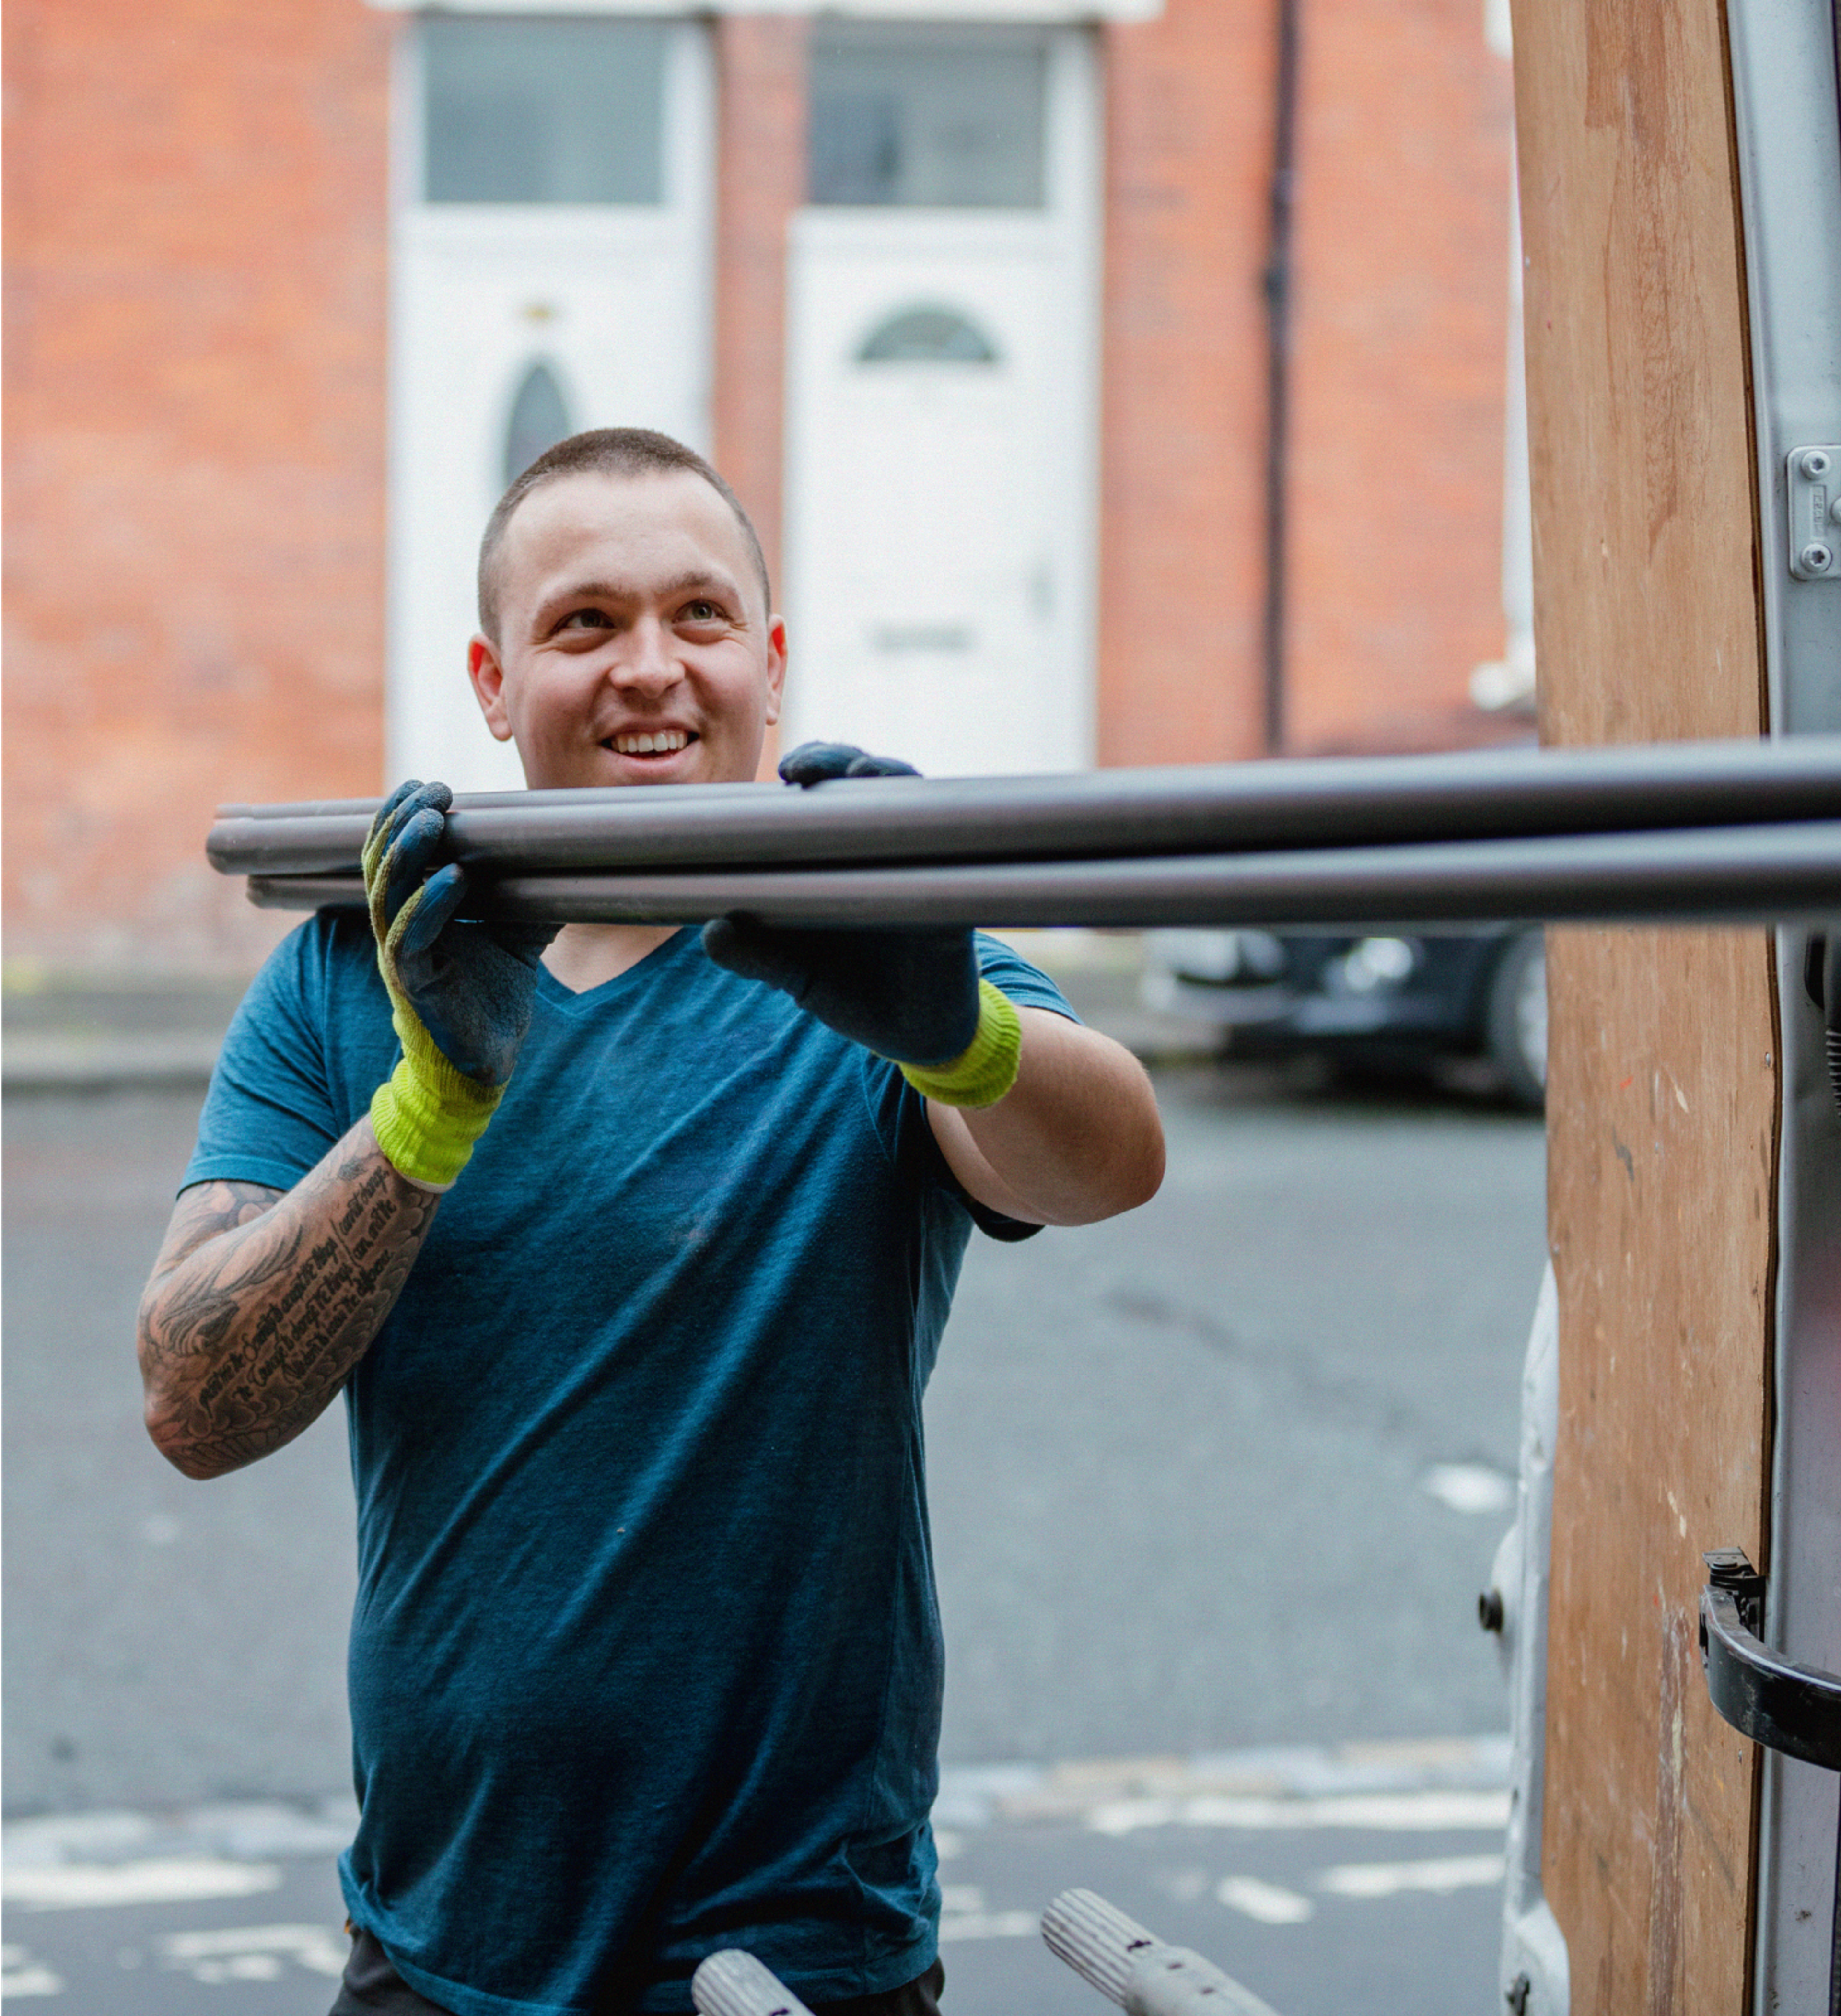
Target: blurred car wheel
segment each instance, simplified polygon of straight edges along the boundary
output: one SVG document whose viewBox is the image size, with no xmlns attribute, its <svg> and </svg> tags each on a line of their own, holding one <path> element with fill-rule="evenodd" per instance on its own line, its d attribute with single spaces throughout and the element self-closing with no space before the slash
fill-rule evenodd
<svg viewBox="0 0 1841 2016">
<path fill-rule="evenodd" d="M 1544 1105 L 1546 1076 L 1547 1017 L 1544 933 L 1535 930 L 1510 939 L 1491 980 L 1485 1028 L 1486 1052 L 1510 1096 L 1518 1103 L 1533 1110 Z"/>
</svg>

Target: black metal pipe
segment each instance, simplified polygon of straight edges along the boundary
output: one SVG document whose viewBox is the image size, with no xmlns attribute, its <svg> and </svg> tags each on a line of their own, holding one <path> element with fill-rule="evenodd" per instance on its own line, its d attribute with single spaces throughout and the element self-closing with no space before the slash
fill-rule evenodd
<svg viewBox="0 0 1841 2016">
<path fill-rule="evenodd" d="M 560 922 L 683 923 L 739 912 L 782 924 L 819 926 L 960 925 L 1115 927 L 1207 925 L 1454 927 L 1476 923 L 1760 923 L 1841 916 L 1841 819 L 1797 824 L 1174 858 L 713 872 L 520 875 L 479 884 L 476 915 Z M 268 908 L 312 909 L 362 900 L 351 877 L 252 877 L 251 899 Z"/>
<path fill-rule="evenodd" d="M 495 873 L 942 862 L 1104 859 L 1290 848 L 1471 840 L 1782 822 L 1841 816 L 1841 736 L 1724 743 L 1107 770 L 1066 776 L 845 781 L 805 791 L 751 784 L 495 794 L 459 797 L 449 821 L 450 857 Z M 355 870 L 373 805 L 237 809 L 213 827 L 207 851 L 224 873 L 301 874 Z"/>
</svg>

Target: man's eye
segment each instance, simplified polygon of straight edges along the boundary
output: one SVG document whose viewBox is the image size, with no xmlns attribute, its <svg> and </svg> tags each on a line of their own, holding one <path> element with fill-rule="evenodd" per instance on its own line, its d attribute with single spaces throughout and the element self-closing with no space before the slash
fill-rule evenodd
<svg viewBox="0 0 1841 2016">
<path fill-rule="evenodd" d="M 611 627 L 611 621 L 605 613 L 597 609 L 586 608 L 571 612 L 564 620 L 560 628 L 601 628 Z"/>
<path fill-rule="evenodd" d="M 697 598 L 686 604 L 681 612 L 682 619 L 695 623 L 705 623 L 723 620 L 725 613 L 719 606 L 708 599 Z"/>
</svg>

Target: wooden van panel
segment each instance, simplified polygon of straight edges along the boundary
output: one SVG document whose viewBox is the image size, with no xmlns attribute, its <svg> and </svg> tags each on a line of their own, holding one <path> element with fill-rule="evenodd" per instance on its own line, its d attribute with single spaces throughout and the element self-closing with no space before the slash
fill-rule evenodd
<svg viewBox="0 0 1841 2016">
<path fill-rule="evenodd" d="M 1738 1543 L 1762 1565 L 1765 1553 L 1778 1042 L 1767 934 L 1564 931 L 1550 934 L 1549 1212 L 1560 1304 L 1560 1395 L 1549 1650 L 1544 1885 L 1569 1942 L 1573 2016 L 1747 2008 L 1756 1809 L 1755 1753 L 1709 1706 L 1695 1640 L 1703 1549 Z M 1514 17 L 1536 563 L 1536 625 L 1544 740 L 1569 744 L 1748 734 L 1765 725 L 1743 279 L 1723 16 L 1717 0 L 1525 0 Z"/>
</svg>

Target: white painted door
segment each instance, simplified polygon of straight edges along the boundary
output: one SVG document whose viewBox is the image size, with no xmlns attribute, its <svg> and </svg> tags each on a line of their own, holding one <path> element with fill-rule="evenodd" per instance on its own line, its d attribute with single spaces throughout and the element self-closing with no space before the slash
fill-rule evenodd
<svg viewBox="0 0 1841 2016">
<path fill-rule="evenodd" d="M 786 740 L 846 740 L 911 761 L 931 775 L 1079 769 L 1092 760 L 1097 315 L 1097 142 L 1090 45 L 1081 31 L 924 30 L 856 23 L 815 30 L 812 119 L 814 201 L 794 221 L 790 293 L 787 602 L 791 645 Z"/>
<path fill-rule="evenodd" d="M 453 15 L 424 17 L 401 82 L 400 156 L 406 195 L 394 218 L 391 380 L 391 599 L 387 775 L 441 777 L 459 790 L 500 788 L 522 783 L 514 752 L 487 734 L 467 680 L 478 538 L 506 483 L 556 438 L 603 424 L 648 426 L 708 448 L 712 135 L 708 49 L 701 28 L 677 21 Z"/>
</svg>

